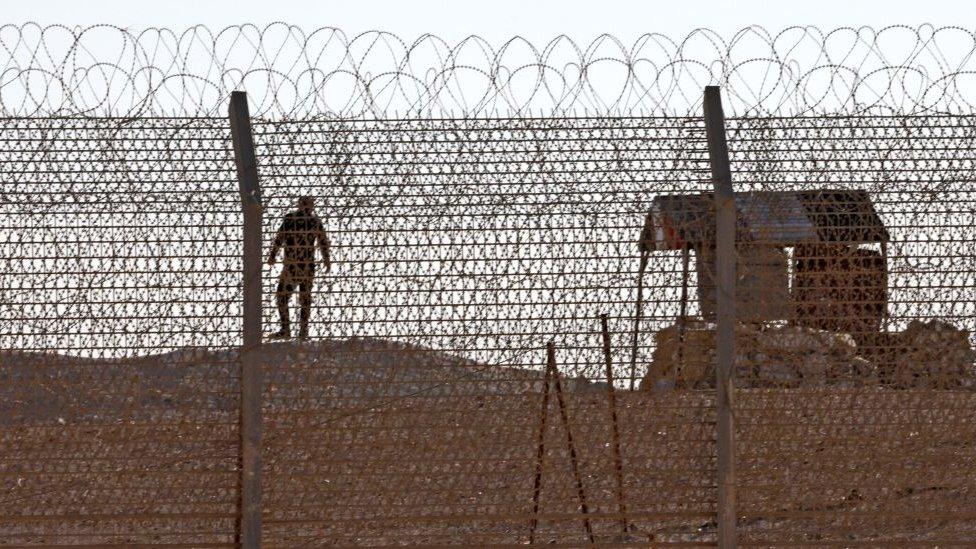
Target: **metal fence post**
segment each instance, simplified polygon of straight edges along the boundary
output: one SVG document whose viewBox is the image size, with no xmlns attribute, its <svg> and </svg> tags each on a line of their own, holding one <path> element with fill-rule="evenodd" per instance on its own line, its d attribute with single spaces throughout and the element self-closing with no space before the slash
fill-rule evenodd
<svg viewBox="0 0 976 549">
<path fill-rule="evenodd" d="M 718 534 L 719 548 L 731 548 L 737 546 L 734 453 L 734 418 L 732 414 L 732 373 L 734 364 L 736 255 L 735 244 L 736 216 L 724 117 L 719 86 L 706 86 L 704 94 L 704 110 L 706 131 L 714 190 L 716 214 L 716 262 L 715 269 L 716 291 L 716 378 L 717 440 Z"/>
<path fill-rule="evenodd" d="M 245 92 L 232 92 L 229 115 L 244 220 L 243 229 L 243 345 L 241 350 L 240 475 L 239 511 L 237 532 L 239 547 L 256 548 L 260 546 L 261 530 L 261 510 L 262 366 L 259 353 L 262 339 L 262 283 L 261 278 L 262 208 L 253 139 L 246 94 Z"/>
</svg>

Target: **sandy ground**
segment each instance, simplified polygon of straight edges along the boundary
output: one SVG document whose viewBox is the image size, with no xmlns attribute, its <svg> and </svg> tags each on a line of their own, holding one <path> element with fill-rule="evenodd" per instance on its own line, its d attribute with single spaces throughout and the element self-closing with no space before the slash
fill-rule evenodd
<svg viewBox="0 0 976 549">
<path fill-rule="evenodd" d="M 538 517 L 536 543 L 577 547 L 586 543 L 586 517 L 598 543 L 608 546 L 648 546 L 648 542 L 699 545 L 715 543 L 715 462 L 713 397 L 708 391 L 616 392 L 628 534 L 622 535 L 606 385 L 565 379 L 565 402 L 588 514 L 581 514 L 566 434 L 553 393 L 547 415 L 539 513 L 532 512 L 542 393 L 541 372 L 485 366 L 427 350 L 379 340 L 270 345 L 266 354 L 264 510 L 265 546 L 519 545 L 528 543 L 533 515 Z M 233 544 L 236 497 L 238 358 L 233 351 L 184 351 L 122 362 L 12 353 L 0 355 L 0 544 L 147 545 L 217 546 Z M 746 545 L 972 546 L 976 539 L 976 393 L 964 391 L 865 389 L 749 389 L 736 392 L 738 500 L 742 540 Z"/>
</svg>

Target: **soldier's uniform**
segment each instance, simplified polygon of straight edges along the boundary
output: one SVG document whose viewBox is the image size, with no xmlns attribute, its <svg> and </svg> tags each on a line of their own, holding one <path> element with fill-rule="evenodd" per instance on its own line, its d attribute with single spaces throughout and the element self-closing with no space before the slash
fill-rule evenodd
<svg viewBox="0 0 976 549">
<path fill-rule="evenodd" d="M 275 337 L 290 337 L 289 301 L 297 286 L 301 310 L 300 317 L 300 338 L 307 338 L 311 304 L 311 291 L 315 273 L 315 246 L 319 246 L 324 259 L 329 263 L 329 242 L 321 220 L 310 211 L 301 209 L 286 215 L 275 237 L 271 251 L 271 258 L 275 257 L 279 248 L 284 248 L 283 268 L 280 275 L 276 291 L 276 302 L 280 317 L 281 329 Z"/>
</svg>

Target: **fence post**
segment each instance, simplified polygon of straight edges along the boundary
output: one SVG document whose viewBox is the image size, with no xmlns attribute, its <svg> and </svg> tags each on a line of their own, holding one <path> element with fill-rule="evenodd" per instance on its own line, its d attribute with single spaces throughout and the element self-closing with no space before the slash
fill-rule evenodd
<svg viewBox="0 0 976 549">
<path fill-rule="evenodd" d="M 717 435 L 718 542 L 720 548 L 732 548 L 737 546 L 734 453 L 734 418 L 732 414 L 732 376 L 734 357 L 736 251 L 735 246 L 736 216 L 729 158 L 720 90 L 719 86 L 706 86 L 704 94 L 704 110 L 706 131 L 714 190 L 716 217 L 716 262 L 715 269 L 716 291 L 716 383 Z"/>
<path fill-rule="evenodd" d="M 246 94 L 245 92 L 232 92 L 229 110 L 229 116 L 244 219 L 243 230 L 243 345 L 241 351 L 241 374 L 239 499 L 238 522 L 236 535 L 239 546 L 246 549 L 259 547 L 261 536 L 261 501 L 262 375 L 260 353 L 262 334 L 262 260 L 262 208 L 253 139 Z"/>
</svg>

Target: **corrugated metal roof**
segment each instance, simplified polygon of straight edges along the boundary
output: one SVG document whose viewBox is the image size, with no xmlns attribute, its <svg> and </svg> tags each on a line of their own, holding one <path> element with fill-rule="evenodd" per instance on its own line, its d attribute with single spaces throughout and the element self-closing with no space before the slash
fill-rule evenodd
<svg viewBox="0 0 976 549">
<path fill-rule="evenodd" d="M 788 192 L 750 192 L 737 194 L 735 198 L 738 226 L 746 235 L 749 240 L 772 243 L 791 244 L 799 242 L 815 242 L 819 239 L 817 232 L 807 213 L 806 209 L 796 193 Z"/>
<path fill-rule="evenodd" d="M 711 199 L 705 195 L 664 195 L 655 198 L 650 216 L 653 233 L 654 249 L 660 250 L 673 249 L 681 249 L 688 246 L 695 246 L 702 242 L 711 240 L 711 235 L 714 230 L 714 218 L 711 214 Z"/>
<path fill-rule="evenodd" d="M 819 239 L 823 242 L 886 242 L 889 238 L 889 234 L 875 209 L 868 193 L 862 190 L 821 189 L 801 192 L 798 195 L 806 208 L 808 217 L 817 228 Z"/>
</svg>

